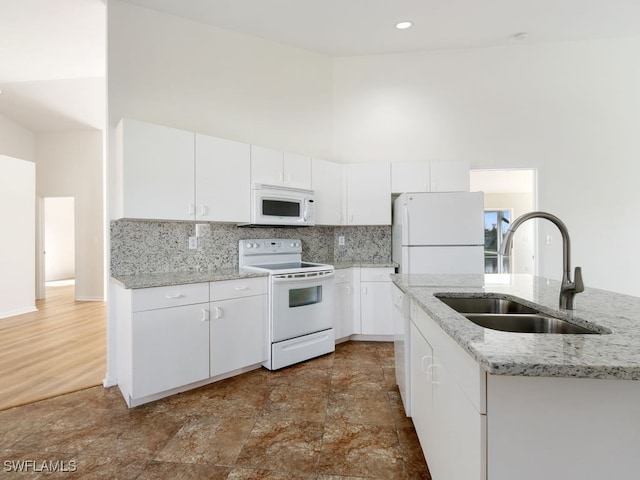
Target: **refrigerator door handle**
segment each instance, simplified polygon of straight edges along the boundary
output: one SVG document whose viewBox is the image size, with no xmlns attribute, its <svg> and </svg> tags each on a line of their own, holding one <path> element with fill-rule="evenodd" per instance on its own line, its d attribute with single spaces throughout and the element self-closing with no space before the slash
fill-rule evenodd
<svg viewBox="0 0 640 480">
<path fill-rule="evenodd" d="M 402 221 L 402 237 L 407 243 L 408 245 L 409 241 L 409 209 L 407 204 L 403 204 Z"/>
</svg>

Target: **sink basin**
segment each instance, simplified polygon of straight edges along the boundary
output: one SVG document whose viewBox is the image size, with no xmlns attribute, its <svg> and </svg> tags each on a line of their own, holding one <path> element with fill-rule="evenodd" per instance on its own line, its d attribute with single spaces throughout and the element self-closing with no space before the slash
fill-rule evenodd
<svg viewBox="0 0 640 480">
<path fill-rule="evenodd" d="M 436 295 L 438 299 L 480 327 L 501 331 L 521 333 L 581 334 L 600 334 L 601 332 L 586 328 L 543 313 L 534 308 L 522 304 L 513 300 L 498 298 L 470 297 L 451 297 Z"/>
<path fill-rule="evenodd" d="M 477 313 L 520 314 L 539 313 L 536 309 L 531 308 L 511 300 L 496 298 L 462 297 L 436 297 L 440 300 L 459 313 Z"/>
<path fill-rule="evenodd" d="M 562 334 L 598 334 L 600 333 L 553 317 L 541 314 L 465 314 L 466 318 L 478 325 L 482 327 L 501 331 L 521 333 L 539 333 Z"/>
</svg>

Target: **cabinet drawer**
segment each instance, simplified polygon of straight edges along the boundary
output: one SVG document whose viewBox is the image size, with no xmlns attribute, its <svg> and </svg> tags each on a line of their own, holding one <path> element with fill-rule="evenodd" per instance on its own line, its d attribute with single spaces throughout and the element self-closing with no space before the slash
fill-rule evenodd
<svg viewBox="0 0 640 480">
<path fill-rule="evenodd" d="M 243 297 L 263 294 L 267 293 L 267 277 L 261 277 L 259 278 L 250 278 L 226 281 L 215 282 L 211 282 L 210 287 L 210 300 L 215 301 L 225 299 Z"/>
<path fill-rule="evenodd" d="M 132 291 L 132 311 L 134 312 L 199 303 L 205 303 L 209 301 L 208 283 L 199 283 L 197 284 L 191 284 L 150 288 L 136 289 Z"/>
<path fill-rule="evenodd" d="M 361 268 L 361 282 L 370 281 L 390 281 L 389 275 L 393 274 L 396 270 L 394 268 L 386 267 L 378 267 L 374 268 Z"/>
</svg>

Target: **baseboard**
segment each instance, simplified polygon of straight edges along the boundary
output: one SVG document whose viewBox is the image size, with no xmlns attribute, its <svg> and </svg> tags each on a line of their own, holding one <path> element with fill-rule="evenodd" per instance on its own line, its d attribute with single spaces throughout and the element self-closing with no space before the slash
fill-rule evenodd
<svg viewBox="0 0 640 480">
<path fill-rule="evenodd" d="M 76 296 L 75 299 L 75 301 L 88 301 L 105 302 L 104 297 L 90 297 Z"/>
<path fill-rule="evenodd" d="M 106 388 L 112 387 L 117 385 L 117 378 L 113 377 L 110 377 L 108 373 L 107 374 L 103 380 L 103 386 Z"/>
<path fill-rule="evenodd" d="M 0 312 L 0 319 L 6 318 L 10 317 L 38 311 L 38 308 L 34 306 L 30 307 L 27 307 L 19 309 L 12 310 L 4 312 Z"/>
</svg>

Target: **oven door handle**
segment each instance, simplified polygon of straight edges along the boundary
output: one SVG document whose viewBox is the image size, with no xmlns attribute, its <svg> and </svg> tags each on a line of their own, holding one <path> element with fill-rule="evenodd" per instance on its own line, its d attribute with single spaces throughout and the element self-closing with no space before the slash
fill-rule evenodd
<svg viewBox="0 0 640 480">
<path fill-rule="evenodd" d="M 277 275 L 272 276 L 273 283 L 278 283 L 280 284 L 285 283 L 296 284 L 319 283 L 334 278 L 335 274 L 336 273 L 332 272 L 321 275 L 305 277 L 292 277 L 294 278 L 284 276 L 280 277 Z"/>
</svg>

